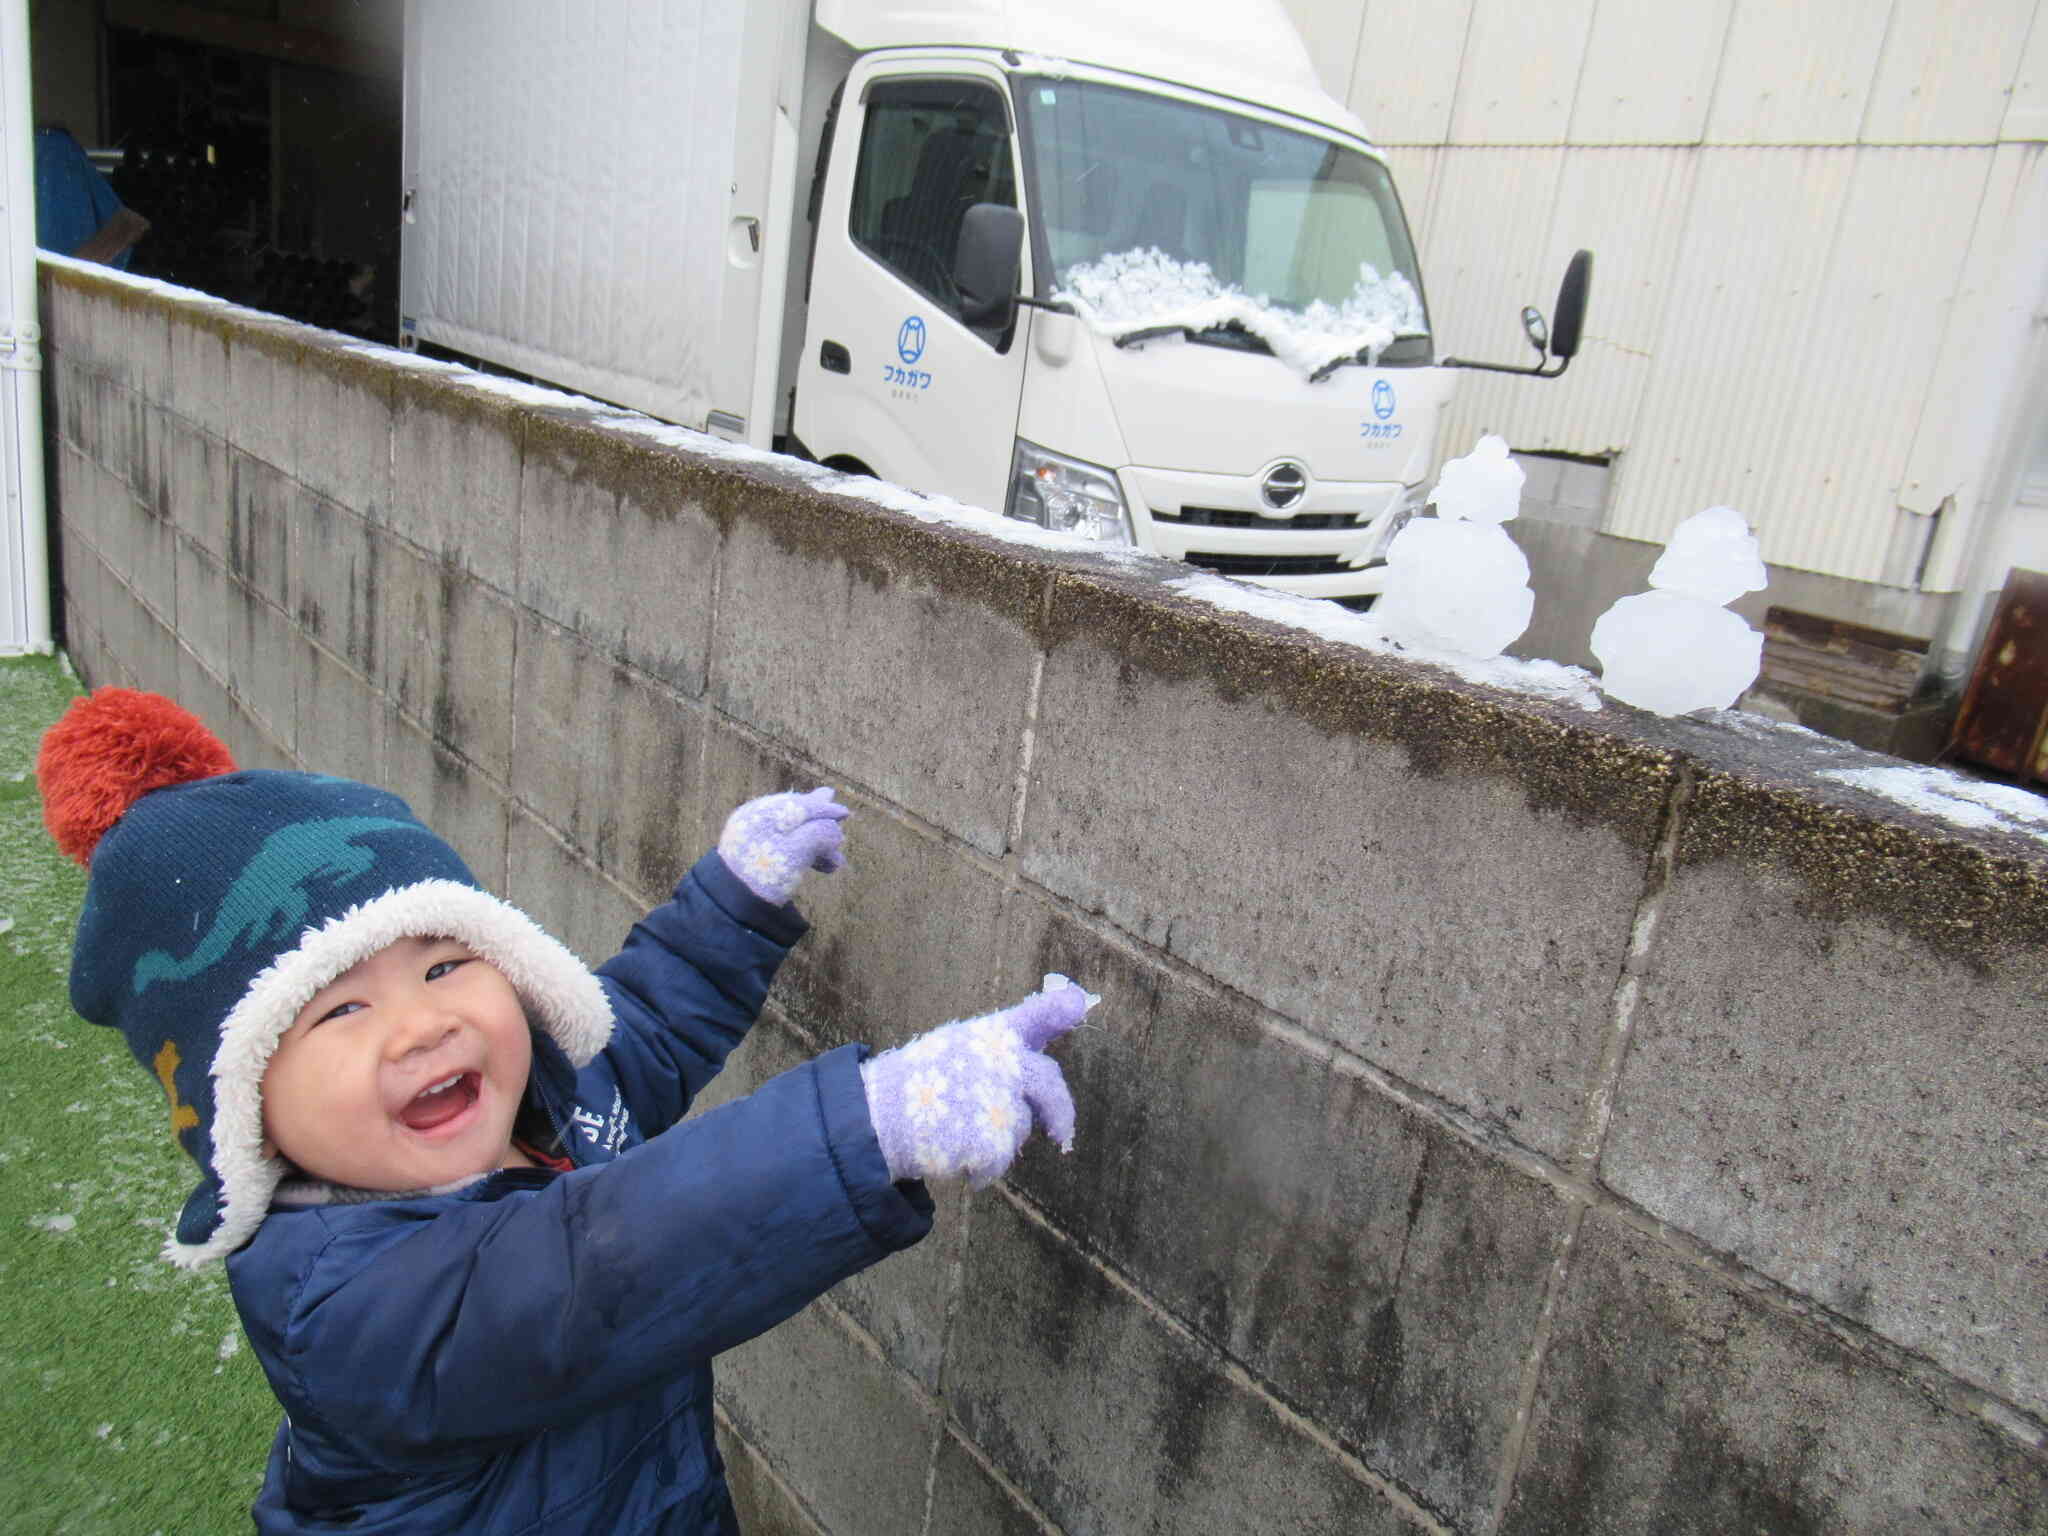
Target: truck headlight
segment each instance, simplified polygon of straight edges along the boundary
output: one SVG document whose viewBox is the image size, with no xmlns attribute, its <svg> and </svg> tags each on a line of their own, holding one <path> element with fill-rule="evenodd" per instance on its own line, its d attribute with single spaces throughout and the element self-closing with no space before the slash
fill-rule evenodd
<svg viewBox="0 0 2048 1536">
<path fill-rule="evenodd" d="M 1397 533 L 1422 511 L 1426 503 L 1425 484 L 1419 483 L 1405 486 L 1393 504 L 1371 524 L 1372 540 L 1368 548 L 1365 564 L 1375 564 L 1385 559 L 1388 547 Z"/>
<path fill-rule="evenodd" d="M 1128 511 L 1116 475 L 1102 466 L 1060 455 L 1020 438 L 1016 442 L 1004 515 L 1054 530 L 1073 532 L 1102 542 L 1127 545 L 1134 543 Z"/>
</svg>

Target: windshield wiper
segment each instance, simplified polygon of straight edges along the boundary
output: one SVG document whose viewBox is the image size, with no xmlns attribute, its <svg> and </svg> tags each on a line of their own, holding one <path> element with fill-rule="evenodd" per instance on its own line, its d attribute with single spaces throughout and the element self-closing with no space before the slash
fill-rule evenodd
<svg viewBox="0 0 2048 1536">
<path fill-rule="evenodd" d="M 1373 361 L 1368 349 L 1361 349 L 1357 352 L 1339 356 L 1326 362 L 1309 375 L 1309 382 L 1313 384 L 1323 382 L 1345 367 L 1356 365 L 1371 366 Z"/>
<path fill-rule="evenodd" d="M 1192 340 L 1195 334 L 1190 327 L 1175 324 L 1144 327 L 1117 334 L 1112 339 L 1115 346 L 1121 349 L 1142 345 L 1151 340 L 1178 334 Z"/>
<path fill-rule="evenodd" d="M 1271 348 L 1263 339 L 1233 320 L 1198 331 L 1184 324 L 1164 324 L 1139 328 L 1112 337 L 1114 346 L 1125 348 L 1142 345 L 1148 341 L 1176 334 L 1193 343 L 1229 347 L 1241 350 L 1270 353 Z"/>
<path fill-rule="evenodd" d="M 1397 337 L 1375 357 L 1367 348 L 1331 359 L 1309 375 L 1309 383 L 1321 383 L 1341 369 L 1350 366 L 1397 366 L 1419 361 L 1427 361 L 1427 335 L 1422 333 L 1408 333 Z M 1420 342 L 1424 344 L 1421 359 L 1411 359 L 1403 343 Z"/>
</svg>

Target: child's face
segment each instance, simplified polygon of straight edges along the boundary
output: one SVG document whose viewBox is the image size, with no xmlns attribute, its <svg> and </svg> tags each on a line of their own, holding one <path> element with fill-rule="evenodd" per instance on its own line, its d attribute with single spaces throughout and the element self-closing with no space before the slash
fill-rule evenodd
<svg viewBox="0 0 2048 1536">
<path fill-rule="evenodd" d="M 339 976 L 308 1003 L 276 1046 L 261 1084 L 266 1144 L 309 1176 L 362 1189 L 400 1191 L 433 1187 L 526 1161 L 511 1145 L 512 1128 L 528 1078 L 532 1055 L 528 1024 L 512 986 L 498 970 L 452 939 L 410 938 L 397 941 Z"/>
</svg>

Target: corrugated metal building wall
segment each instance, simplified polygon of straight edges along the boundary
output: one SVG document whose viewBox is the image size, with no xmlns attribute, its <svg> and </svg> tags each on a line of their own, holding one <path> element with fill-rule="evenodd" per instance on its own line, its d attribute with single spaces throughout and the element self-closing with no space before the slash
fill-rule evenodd
<svg viewBox="0 0 2048 1536">
<path fill-rule="evenodd" d="M 1767 561 L 1856 581 L 1954 592 L 1966 581 L 1987 499 L 2009 498 L 2029 433 L 2015 417 L 2044 360 L 2041 316 L 2048 280 L 2048 0 L 1704 0 L 1688 7 L 1629 0 L 1287 0 L 1330 88 L 1357 111 L 1392 159 L 1423 249 L 1424 275 L 1443 353 L 1511 362 L 1529 356 L 1516 317 L 1528 301 L 1547 309 L 1569 253 L 1582 245 L 1598 253 L 1587 340 L 1573 371 L 1554 384 L 1467 373 L 1443 437 L 1447 453 L 1498 430 L 1518 449 L 1616 456 L 1604 532 L 1661 541 L 1682 517 L 1716 502 L 1738 506 L 1758 527 Z"/>
</svg>

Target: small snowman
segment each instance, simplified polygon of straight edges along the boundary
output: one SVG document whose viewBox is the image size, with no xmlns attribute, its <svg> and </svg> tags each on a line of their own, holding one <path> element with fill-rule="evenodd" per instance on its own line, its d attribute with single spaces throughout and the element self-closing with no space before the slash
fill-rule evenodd
<svg viewBox="0 0 2048 1536">
<path fill-rule="evenodd" d="M 1743 516 L 1729 507 L 1715 506 L 1691 516 L 1679 525 L 1648 578 L 1654 590 L 1618 599 L 1595 623 L 1589 645 L 1602 666 L 1601 689 L 1612 697 L 1662 715 L 1731 707 L 1759 674 L 1763 636 L 1722 605 L 1742 594 L 1765 589 L 1767 578 L 1755 538 Z"/>
<path fill-rule="evenodd" d="M 1389 544 L 1386 586 L 1372 613 L 1384 635 L 1407 649 L 1454 654 L 1480 660 L 1496 657 L 1527 628 L 1534 602 L 1526 557 L 1501 525 L 1517 515 L 1525 476 L 1500 436 L 1488 435 L 1465 457 L 1446 462 L 1432 497 L 1437 517 L 1411 520 Z"/>
</svg>

